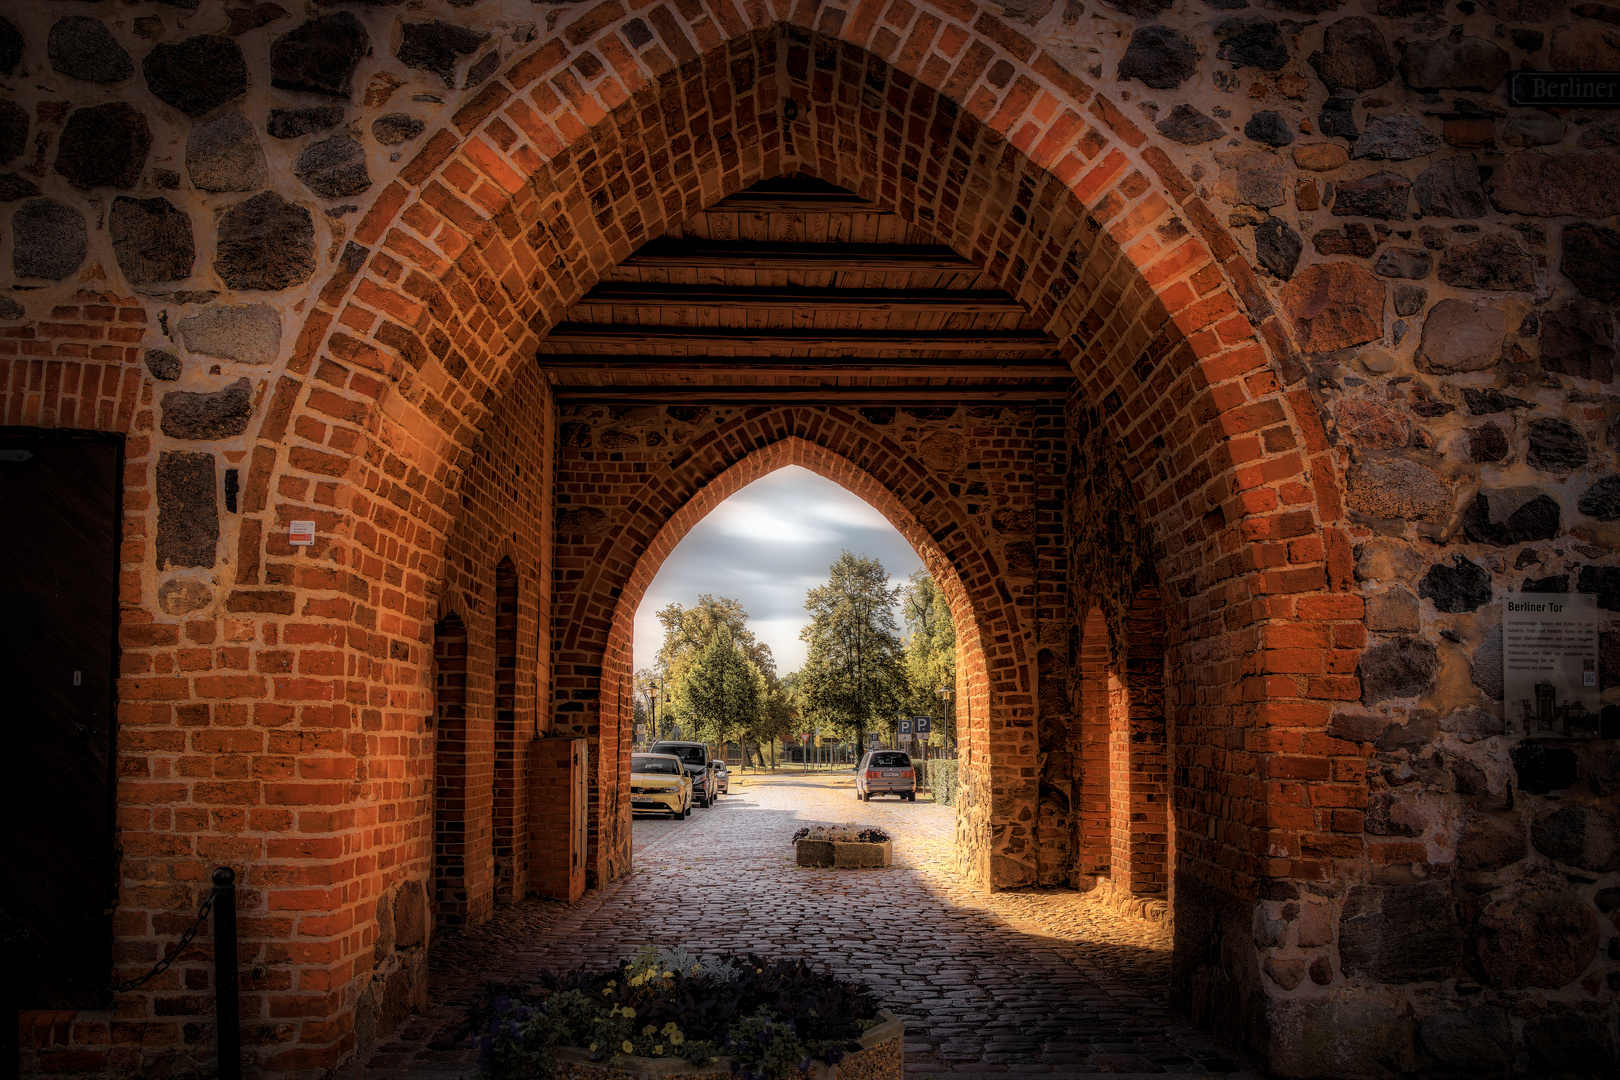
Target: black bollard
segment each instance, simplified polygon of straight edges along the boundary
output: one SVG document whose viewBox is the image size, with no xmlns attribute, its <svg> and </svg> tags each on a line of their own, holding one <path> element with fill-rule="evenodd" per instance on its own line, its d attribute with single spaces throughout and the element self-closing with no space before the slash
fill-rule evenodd
<svg viewBox="0 0 1620 1080">
<path fill-rule="evenodd" d="M 218 1077 L 222 1080 L 241 1080 L 241 1071 L 235 873 L 230 867 L 218 867 L 211 876 L 215 887 L 213 904 L 216 1016 Z"/>
</svg>

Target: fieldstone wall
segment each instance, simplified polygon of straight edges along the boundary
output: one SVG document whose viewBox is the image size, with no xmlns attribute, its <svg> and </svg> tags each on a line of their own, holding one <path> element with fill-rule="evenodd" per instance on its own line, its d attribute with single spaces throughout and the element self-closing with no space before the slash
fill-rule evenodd
<svg viewBox="0 0 1620 1080">
<path fill-rule="evenodd" d="M 1249 1035 L 1287 1075 L 1379 1076 L 1420 1070 L 1596 1074 L 1614 1061 L 1620 964 L 1616 779 L 1620 704 L 1605 705 L 1600 738 L 1520 742 L 1503 734 L 1501 600 L 1513 592 L 1587 592 L 1612 612 L 1616 462 L 1614 375 L 1620 157 L 1609 111 L 1509 109 L 1503 83 L 1509 69 L 1620 70 L 1620 9 L 1592 4 L 1380 4 L 1122 5 L 1136 20 L 1099 9 L 1059 17 L 1078 50 L 1093 47 L 1091 74 L 1112 70 L 1190 178 L 1224 205 L 1225 218 L 1289 322 L 1338 459 L 1368 646 L 1357 661 L 1322 649 L 1361 641 L 1309 641 L 1279 672 L 1340 681 L 1342 699 L 1318 730 L 1274 747 L 1304 756 L 1257 777 L 1251 796 L 1273 822 L 1293 805 L 1329 833 L 1320 876 L 1263 885 L 1257 907 L 1178 898 L 1178 995 L 1196 1014 L 1237 1026 L 1262 1013 L 1243 999 L 1269 997 L 1272 1018 Z M 1172 748 L 1182 784 L 1211 759 L 1192 732 L 1202 673 L 1187 681 Z M 1182 845 L 1199 844 L 1209 790 L 1197 782 L 1177 792 Z M 1252 941 L 1260 973 L 1235 979 L 1231 962 L 1199 960 Z M 1309 776 L 1344 784 L 1296 803 L 1289 782 Z M 1171 650 L 1172 678 L 1214 662 Z M 1611 665 L 1619 620 L 1604 631 L 1604 671 Z M 1108 542 L 1076 567 L 1107 559 Z"/>
<path fill-rule="evenodd" d="M 1272 0 L 853 4 L 422 4 L 66 7 L 36 0 L 0 16 L 0 359 L 7 425 L 98 428 L 127 434 L 120 721 L 118 973 L 145 971 L 216 861 L 243 864 L 245 1011 L 259 1068 L 310 1075 L 339 1064 L 410 995 L 406 958 L 376 952 L 387 890 L 429 877 L 429 807 L 406 790 L 425 781 L 433 620 L 447 602 L 486 635 L 493 734 L 504 623 L 483 598 L 508 543 L 521 580 L 517 627 L 546 619 L 545 486 L 518 541 L 494 511 L 516 464 L 543 470 L 550 405 L 515 374 L 571 299 L 641 240 L 732 187 L 799 166 L 885 202 L 978 260 L 1062 339 L 1078 381 L 1063 465 L 1014 469 L 963 582 L 991 635 L 957 700 L 978 770 L 965 769 L 961 851 L 978 879 L 1007 885 L 1062 876 L 1075 816 L 1061 789 L 1075 696 L 1080 595 L 1114 613 L 1112 650 L 1130 661 L 1119 588 L 1087 579 L 1079 556 L 1158 583 L 1168 662 L 1162 729 L 1173 791 L 1178 1001 L 1235 1033 L 1286 1076 L 1599 1073 L 1616 1054 L 1620 967 L 1614 700 L 1596 740 L 1516 742 L 1504 735 L 1497 602 L 1515 592 L 1579 590 L 1620 611 L 1614 320 L 1620 137 L 1608 112 L 1510 110 L 1501 85 L 1507 69 L 1620 69 L 1620 10 L 1522 0 Z M 86 1028 L 92 1042 L 28 1067 L 93 1074 L 180 1072 L 210 1057 L 206 965 L 187 961 Z M 557 585 L 552 717 L 560 731 L 614 708 L 625 661 L 607 594 Z M 604 542 L 582 517 L 560 532 L 557 559 L 583 561 Z M 600 808 L 592 865 L 609 878 L 624 836 Z M 1605 695 L 1620 694 L 1620 620 L 1605 626 Z M 286 545 L 292 519 L 318 522 L 314 548 Z M 781 428 L 818 445 L 807 414 Z M 742 461 L 717 435 L 710 463 Z M 490 735 L 491 843 L 498 750 Z M 494 425 L 510 406 L 533 430 Z M 928 450 L 899 439 L 895 463 Z"/>
</svg>

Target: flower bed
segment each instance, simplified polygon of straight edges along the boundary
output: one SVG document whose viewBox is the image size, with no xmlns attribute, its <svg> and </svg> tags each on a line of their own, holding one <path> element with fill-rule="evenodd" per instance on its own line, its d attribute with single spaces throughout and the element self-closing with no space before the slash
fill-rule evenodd
<svg viewBox="0 0 1620 1080">
<path fill-rule="evenodd" d="M 480 1049 L 479 1076 L 493 1080 L 563 1077 L 581 1080 L 634 1080 L 720 1074 L 764 1080 L 805 1077 L 869 1080 L 901 1076 L 904 1025 L 881 1009 L 865 987 L 810 968 L 805 960 L 766 960 L 754 955 L 701 957 L 681 949 L 661 950 L 648 946 L 611 971 L 545 975 L 543 985 L 530 990 L 496 985 L 470 1012 L 472 1031 Z"/>
<path fill-rule="evenodd" d="M 878 868 L 890 865 L 892 860 L 892 843 L 888 834 L 880 828 L 839 825 L 801 828 L 793 836 L 797 866 L 824 868 Z"/>
</svg>

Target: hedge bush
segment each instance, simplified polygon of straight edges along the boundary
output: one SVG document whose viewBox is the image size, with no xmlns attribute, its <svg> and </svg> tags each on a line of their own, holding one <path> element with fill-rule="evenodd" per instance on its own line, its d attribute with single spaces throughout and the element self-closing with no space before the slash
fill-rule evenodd
<svg viewBox="0 0 1620 1080">
<path fill-rule="evenodd" d="M 958 761 L 953 759 L 930 760 L 927 765 L 930 788 L 937 803 L 954 806 L 958 788 Z"/>
</svg>

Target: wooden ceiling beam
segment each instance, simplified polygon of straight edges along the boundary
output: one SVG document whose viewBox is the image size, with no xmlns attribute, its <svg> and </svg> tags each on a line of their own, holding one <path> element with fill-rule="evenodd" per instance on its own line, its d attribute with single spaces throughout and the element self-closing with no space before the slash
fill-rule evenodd
<svg viewBox="0 0 1620 1080">
<path fill-rule="evenodd" d="M 861 243 L 793 243 L 743 240 L 717 241 L 691 239 L 673 240 L 662 238 L 651 241 L 621 263 L 630 267 L 660 267 L 835 271 L 841 270 L 899 272 L 933 270 L 980 273 L 978 266 L 945 245 Z"/>
<path fill-rule="evenodd" d="M 864 359 L 844 357 L 813 358 L 775 357 L 700 357 L 614 356 L 541 353 L 536 360 L 541 371 L 551 376 L 664 376 L 756 374 L 766 376 L 957 378 L 1073 379 L 1073 371 L 1061 360 L 1007 361 L 942 358 L 910 358 Z"/>
<path fill-rule="evenodd" d="M 1041 330 L 841 330 L 655 326 L 600 323 L 565 323 L 556 325 L 543 341 L 551 345 L 636 347 L 731 348 L 762 351 L 774 348 L 880 349 L 912 352 L 926 350 L 1038 349 L 1055 350 L 1058 342 Z"/>
<path fill-rule="evenodd" d="M 974 386 L 911 388 L 888 386 L 864 387 L 797 387 L 739 386 L 681 387 L 662 386 L 632 387 L 553 387 L 558 404 L 685 404 L 732 405 L 827 404 L 839 405 L 960 404 L 1011 402 L 1062 402 L 1065 398 L 1065 388 Z"/>
<path fill-rule="evenodd" d="M 838 213 L 891 214 L 891 210 L 886 209 L 852 194 L 820 196 L 809 194 L 799 195 L 783 192 L 769 192 L 751 193 L 743 190 L 706 208 L 704 212 L 783 213 Z"/>
<path fill-rule="evenodd" d="M 1015 299 L 1002 291 L 962 290 L 821 289 L 808 287 L 693 286 L 624 282 L 601 282 L 576 303 L 574 307 L 713 307 L 747 310 L 774 310 L 802 307 L 823 311 L 888 312 L 921 312 L 1020 314 L 1026 309 Z"/>
</svg>

